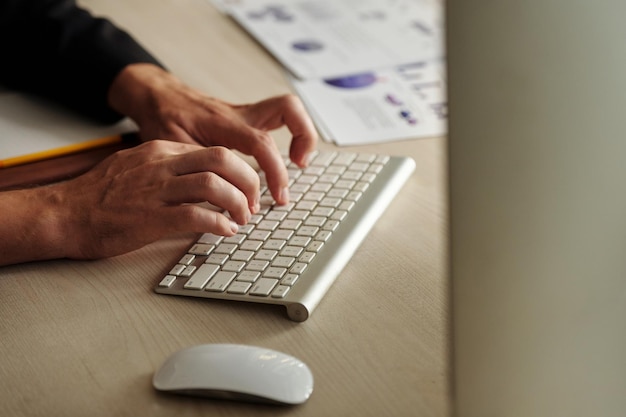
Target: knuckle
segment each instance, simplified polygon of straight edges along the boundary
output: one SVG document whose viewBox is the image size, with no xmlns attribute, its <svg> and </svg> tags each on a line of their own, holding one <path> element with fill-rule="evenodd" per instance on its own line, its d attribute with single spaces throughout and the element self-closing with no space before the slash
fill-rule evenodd
<svg viewBox="0 0 626 417">
<path fill-rule="evenodd" d="M 256 139 L 254 143 L 257 149 L 264 149 L 273 148 L 274 146 L 274 141 L 272 137 L 269 132 L 261 131 L 256 133 Z"/>
<path fill-rule="evenodd" d="M 214 161 L 219 163 L 227 161 L 231 156 L 231 151 L 225 147 L 221 146 L 214 146 L 210 148 L 209 147 L 210 154 Z"/>
<path fill-rule="evenodd" d="M 146 152 L 150 153 L 163 153 L 166 147 L 167 141 L 163 140 L 155 139 L 157 140 L 152 140 L 145 142 L 141 145 Z"/>
<path fill-rule="evenodd" d="M 300 108 L 302 104 L 302 103 L 300 99 L 297 95 L 289 93 L 284 95 L 280 97 L 283 108 L 289 108 L 287 109 L 296 108 Z"/>
<path fill-rule="evenodd" d="M 282 98 L 286 104 L 298 104 L 300 103 L 300 99 L 297 95 L 290 93 L 283 95 Z"/>
<path fill-rule="evenodd" d="M 203 189 L 211 189 L 215 187 L 220 180 L 218 175 L 209 171 L 204 172 L 197 173 L 196 179 L 198 183 L 197 186 Z"/>
<path fill-rule="evenodd" d="M 196 205 L 192 204 L 184 205 L 179 207 L 178 213 L 180 222 L 185 225 L 195 225 L 202 221 L 203 217 L 202 209 Z"/>
</svg>

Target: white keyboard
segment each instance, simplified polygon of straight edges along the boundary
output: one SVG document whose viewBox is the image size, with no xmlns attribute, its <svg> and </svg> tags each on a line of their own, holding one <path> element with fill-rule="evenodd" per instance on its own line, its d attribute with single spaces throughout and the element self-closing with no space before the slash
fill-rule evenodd
<svg viewBox="0 0 626 417">
<path fill-rule="evenodd" d="M 286 159 L 290 180 L 290 204 L 281 206 L 276 205 L 262 179 L 261 210 L 233 237 L 224 237 L 208 233 L 201 236 L 161 280 L 155 288 L 156 293 L 176 295 L 284 305 L 291 320 L 302 322 L 310 316 L 376 221 L 415 169 L 415 161 L 406 157 L 338 152 L 319 152 L 314 155 L 309 166 L 303 171 Z"/>
</svg>

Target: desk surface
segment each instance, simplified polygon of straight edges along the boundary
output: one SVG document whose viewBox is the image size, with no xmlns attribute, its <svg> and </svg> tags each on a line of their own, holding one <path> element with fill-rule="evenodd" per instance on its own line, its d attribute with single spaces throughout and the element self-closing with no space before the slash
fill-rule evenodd
<svg viewBox="0 0 626 417">
<path fill-rule="evenodd" d="M 268 415 L 318 416 L 443 416 L 449 412 L 447 349 L 445 169 L 444 139 L 415 139 L 381 145 L 346 148 L 361 151 L 409 155 L 417 161 L 416 172 L 377 223 L 311 317 L 304 323 L 289 322 L 283 308 L 164 296 L 152 292 L 156 283 L 193 241 L 196 235 L 176 235 L 120 257 L 90 262 L 59 260 L 0 268 L 0 403 L 5 415 L 77 416 Z M 127 0 L 123 1 L 87 0 L 82 3 L 98 14 L 108 15 L 136 36 L 182 79 L 210 94 L 232 102 L 249 102 L 290 91 L 279 65 L 232 21 L 221 14 L 206 0 Z M 171 352 L 197 344 L 222 342 L 260 345 L 298 356 L 311 367 L 316 381 L 313 395 L 306 404 L 294 407 L 263 406 L 159 394 L 150 386 L 153 373 Z M 287 132 L 279 131 L 275 136 L 280 145 L 288 144 Z M 320 148 L 332 148 L 330 144 L 320 142 Z"/>
</svg>

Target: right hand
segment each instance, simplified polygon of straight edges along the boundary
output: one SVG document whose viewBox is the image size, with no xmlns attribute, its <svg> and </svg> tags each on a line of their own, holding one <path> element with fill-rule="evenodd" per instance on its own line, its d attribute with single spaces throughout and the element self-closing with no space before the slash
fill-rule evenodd
<svg viewBox="0 0 626 417">
<path fill-rule="evenodd" d="M 228 149 L 221 147 L 205 147 L 196 145 L 157 140 L 144 143 L 136 147 L 118 152 L 105 160 L 84 175 L 70 181 L 53 186 L 64 215 L 63 228 L 67 236 L 67 258 L 88 259 L 109 257 L 134 250 L 174 232 L 208 232 L 228 236 L 236 234 L 237 224 L 244 225 L 259 208 L 259 177 L 252 167 Z M 226 210 L 230 217 L 195 204 L 206 201 Z"/>
</svg>

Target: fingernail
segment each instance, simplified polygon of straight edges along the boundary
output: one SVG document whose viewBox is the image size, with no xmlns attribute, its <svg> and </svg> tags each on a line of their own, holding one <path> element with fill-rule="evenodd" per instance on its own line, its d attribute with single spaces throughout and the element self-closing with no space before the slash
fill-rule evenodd
<svg viewBox="0 0 626 417">
<path fill-rule="evenodd" d="M 290 196 L 288 187 L 283 187 L 280 193 L 280 198 L 283 204 L 285 204 L 289 202 Z"/>
<path fill-rule="evenodd" d="M 238 224 L 235 222 L 231 220 L 230 221 L 230 226 L 231 230 L 233 233 L 237 233 L 239 228 Z"/>
<path fill-rule="evenodd" d="M 257 213 L 260 209 L 260 198 L 258 195 L 255 199 L 254 204 L 252 209 L 253 213 Z"/>
<path fill-rule="evenodd" d="M 308 166 L 313 158 L 313 153 L 307 153 L 307 154 L 303 156 L 300 166 L 303 167 L 308 167 Z"/>
</svg>

